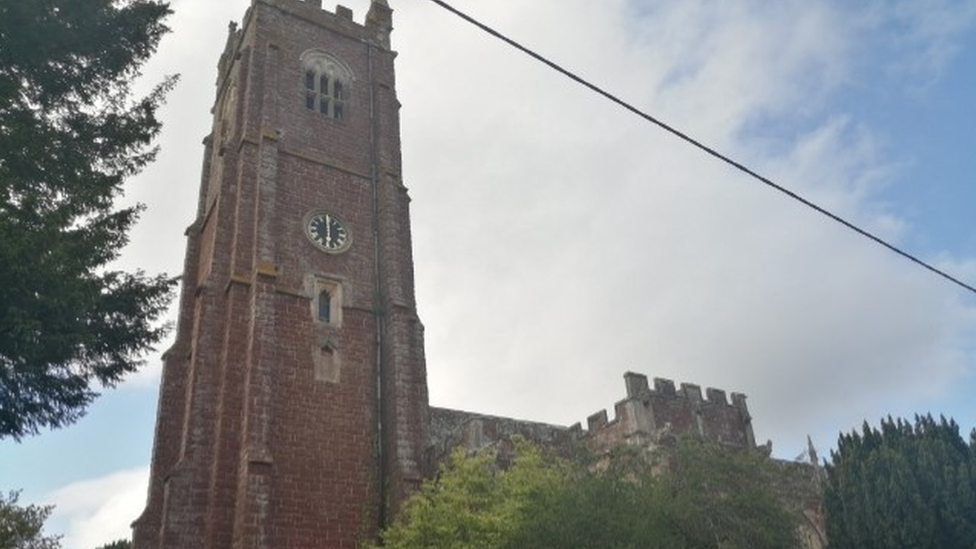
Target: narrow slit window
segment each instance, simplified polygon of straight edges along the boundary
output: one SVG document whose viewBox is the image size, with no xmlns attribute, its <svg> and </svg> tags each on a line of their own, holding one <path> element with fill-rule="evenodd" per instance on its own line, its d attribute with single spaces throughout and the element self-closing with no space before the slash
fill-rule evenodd
<svg viewBox="0 0 976 549">
<path fill-rule="evenodd" d="M 308 70 L 305 74 L 305 87 L 310 90 L 315 90 L 315 76 L 316 76 L 314 71 Z"/>
<path fill-rule="evenodd" d="M 332 295 L 326 290 L 323 290 L 319 295 L 318 300 L 318 317 L 320 321 L 328 323 L 332 321 L 331 316 Z"/>
<path fill-rule="evenodd" d="M 309 315 L 311 320 L 317 328 L 341 328 L 343 319 L 343 287 L 341 281 L 333 279 L 317 278 L 306 282 L 315 286 L 310 286 L 307 300 Z"/>
</svg>

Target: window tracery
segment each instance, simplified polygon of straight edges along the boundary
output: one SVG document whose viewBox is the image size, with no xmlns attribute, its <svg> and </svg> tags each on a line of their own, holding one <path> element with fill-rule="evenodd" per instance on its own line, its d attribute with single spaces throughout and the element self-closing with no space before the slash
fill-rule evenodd
<svg viewBox="0 0 976 549">
<path fill-rule="evenodd" d="M 302 55 L 304 101 L 307 109 L 318 112 L 335 119 L 341 119 L 347 114 L 347 100 L 348 92 L 352 79 L 352 72 L 344 63 L 331 55 L 319 50 L 311 50 Z"/>
</svg>

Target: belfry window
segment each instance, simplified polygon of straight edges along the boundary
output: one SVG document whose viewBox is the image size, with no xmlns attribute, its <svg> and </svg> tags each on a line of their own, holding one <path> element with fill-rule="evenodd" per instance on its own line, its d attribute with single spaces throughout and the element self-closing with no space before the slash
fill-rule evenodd
<svg viewBox="0 0 976 549">
<path fill-rule="evenodd" d="M 330 55 L 317 50 L 313 50 L 303 55 L 302 64 L 304 71 L 304 98 L 306 109 L 318 112 L 332 118 L 342 119 L 346 110 L 346 106 L 348 85 L 351 81 L 351 71 L 342 63 Z"/>
</svg>

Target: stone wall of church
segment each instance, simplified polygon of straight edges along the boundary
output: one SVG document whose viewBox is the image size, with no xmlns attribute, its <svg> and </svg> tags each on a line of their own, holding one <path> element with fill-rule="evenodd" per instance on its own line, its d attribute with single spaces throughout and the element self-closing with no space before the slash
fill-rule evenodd
<svg viewBox="0 0 976 549">
<path fill-rule="evenodd" d="M 570 453 L 570 444 L 583 444 L 592 452 L 601 453 L 621 444 L 638 444 L 665 434 L 694 434 L 710 441 L 734 448 L 752 449 L 756 447 L 751 418 L 744 394 L 732 393 L 730 402 L 723 390 L 707 388 L 704 399 L 698 385 L 683 382 L 678 390 L 672 380 L 656 378 L 652 389 L 645 374 L 625 373 L 626 397 L 615 404 L 613 420 L 605 409 L 589 416 L 585 430 L 579 422 L 569 427 L 441 408 L 430 408 L 430 439 L 427 463 L 436 463 L 457 446 L 473 450 L 493 446 L 515 434 L 547 446 L 566 447 L 564 453 Z"/>
<path fill-rule="evenodd" d="M 684 435 L 695 435 L 735 451 L 742 450 L 768 453 L 769 449 L 756 446 L 751 417 L 743 394 L 733 393 L 727 397 L 723 390 L 707 388 L 704 393 L 698 385 L 683 382 L 678 388 L 672 380 L 655 378 L 651 387 L 645 375 L 629 372 L 624 375 L 627 397 L 616 403 L 612 420 L 606 409 L 590 415 L 585 429 L 578 423 L 568 427 L 440 408 L 431 408 L 430 445 L 428 449 L 428 475 L 432 477 L 441 461 L 457 446 L 471 452 L 489 448 L 498 452 L 500 461 L 504 462 L 512 449 L 512 437 L 517 435 L 541 445 L 560 456 L 571 456 L 583 449 L 596 456 L 608 455 L 613 448 L 622 445 L 656 447 L 666 438 Z M 821 488 L 821 471 L 814 455 L 808 463 L 773 460 L 771 484 L 785 507 L 796 514 L 804 549 L 820 549 L 826 545 Z"/>
</svg>

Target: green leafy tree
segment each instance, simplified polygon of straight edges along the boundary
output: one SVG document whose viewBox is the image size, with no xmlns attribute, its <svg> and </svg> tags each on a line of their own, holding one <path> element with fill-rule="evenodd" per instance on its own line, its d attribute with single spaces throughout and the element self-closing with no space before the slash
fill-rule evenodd
<svg viewBox="0 0 976 549">
<path fill-rule="evenodd" d="M 538 447 L 519 441 L 516 445 L 516 455 L 510 467 L 498 468 L 495 453 L 483 452 L 469 456 L 459 449 L 454 452 L 442 469 L 436 481 L 426 482 L 419 493 L 408 501 L 396 524 L 384 533 L 384 547 L 391 549 L 429 548 L 434 549 L 480 549 L 501 547 L 521 523 L 529 498 L 537 493 L 551 490 L 554 485 L 563 482 L 566 472 L 561 462 L 547 463 Z"/>
<path fill-rule="evenodd" d="M 914 423 L 887 418 L 878 430 L 864 423 L 862 433 L 842 434 L 826 468 L 827 478 L 824 497 L 828 537 L 831 549 L 859 548 L 972 549 L 976 546 L 976 431 L 972 435 L 968 446 L 959 433 L 959 428 L 955 421 L 916 416 Z"/>
<path fill-rule="evenodd" d="M 54 507 L 30 505 L 25 507 L 18 505 L 19 492 L 13 491 L 5 496 L 0 492 L 0 548 L 7 549 L 56 549 L 60 547 L 59 538 L 55 536 L 44 536 L 42 532 L 44 523 Z"/>
<path fill-rule="evenodd" d="M 516 457 L 510 467 L 498 467 L 495 455 L 483 452 L 470 457 L 456 452 L 435 481 L 427 482 L 419 494 L 409 501 L 397 523 L 384 533 L 385 546 L 397 549 L 444 548 L 515 549 L 568 549 L 591 548 L 608 549 L 653 548 L 791 549 L 797 547 L 795 521 L 769 490 L 768 460 L 747 452 L 731 452 L 694 440 L 680 440 L 674 447 L 649 453 L 644 449 L 624 449 L 597 463 L 544 458 L 540 449 L 524 442 L 517 443 Z"/>
<path fill-rule="evenodd" d="M 176 79 L 168 78 L 143 98 L 134 99 L 130 84 L 167 30 L 163 21 L 170 12 L 167 2 L 155 0 L 0 0 L 0 437 L 22 438 L 44 427 L 60 427 L 74 422 L 97 395 L 95 383 L 110 387 L 141 365 L 139 356 L 162 338 L 166 329 L 155 322 L 165 310 L 176 281 L 110 269 L 143 206 L 115 207 L 125 180 L 138 172 L 155 157 L 152 141 L 161 128 L 155 113 Z"/>
</svg>

